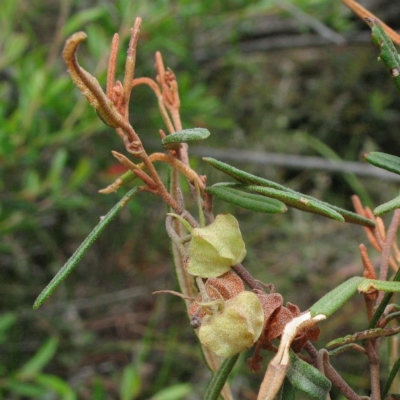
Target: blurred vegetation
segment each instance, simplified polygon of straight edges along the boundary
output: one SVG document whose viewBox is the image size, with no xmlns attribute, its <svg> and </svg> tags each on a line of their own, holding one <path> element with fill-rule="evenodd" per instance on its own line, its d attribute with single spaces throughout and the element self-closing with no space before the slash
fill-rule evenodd
<svg viewBox="0 0 400 400">
<path fill-rule="evenodd" d="M 101 121 L 71 83 L 61 57 L 62 44 L 71 33 L 83 29 L 89 36 L 80 53 L 84 64 L 104 86 L 108 52 L 113 32 L 121 33 L 121 61 L 135 16 L 144 18 L 135 76 L 154 76 L 154 52 L 159 49 L 179 80 L 184 127 L 205 126 L 212 132 L 209 147 L 244 149 L 289 154 L 324 156 L 325 145 L 344 160 L 358 161 L 364 151 L 379 150 L 400 155 L 398 97 L 383 67 L 376 60 L 376 50 L 368 41 L 369 31 L 336 1 L 300 0 L 290 2 L 300 11 L 342 35 L 347 41 L 336 44 L 273 47 L 275 36 L 290 40 L 315 33 L 312 27 L 296 19 L 296 15 L 268 0 L 186 1 L 78 0 L 30 2 L 17 0 L 0 2 L 0 278 L 0 397 L 7 399 L 39 398 L 44 399 L 200 399 L 209 378 L 179 299 L 150 295 L 155 290 L 175 288 L 164 221 L 165 210 L 155 198 L 145 195 L 133 200 L 91 249 L 72 276 L 41 310 L 31 311 L 34 299 L 94 226 L 123 194 L 101 195 L 96 191 L 113 181 L 119 168 L 109 151 L 122 149 L 120 139 Z M 287 300 L 307 307 L 335 284 L 362 271 L 356 246 L 364 240 L 362 230 L 295 212 L 283 216 L 261 217 L 236 210 L 249 251 L 247 261 L 255 276 L 274 283 Z M 355 190 L 341 175 L 314 170 L 300 170 L 254 165 L 248 159 L 248 169 L 341 206 L 351 207 L 349 197 Z M 148 146 L 158 146 L 157 131 L 162 125 L 152 92 L 140 87 L 132 94 L 131 123 Z M 395 196 L 396 185 L 370 178 L 357 178 L 376 205 Z M 232 389 L 239 398 L 252 399 L 261 375 L 247 373 L 244 358 Z M 346 306 L 351 320 L 331 320 L 322 327 L 329 339 L 365 319 L 357 314 L 360 307 L 356 300 Z M 362 371 L 352 369 L 352 359 L 348 356 L 346 378 L 362 389 Z M 211 182 L 217 172 L 201 165 Z M 268 33 L 268 20 L 278 24 L 274 34 Z M 351 41 L 364 30 L 366 40 Z M 269 39 L 266 50 L 259 47 L 262 39 Z M 216 203 L 216 211 L 229 211 Z"/>
</svg>

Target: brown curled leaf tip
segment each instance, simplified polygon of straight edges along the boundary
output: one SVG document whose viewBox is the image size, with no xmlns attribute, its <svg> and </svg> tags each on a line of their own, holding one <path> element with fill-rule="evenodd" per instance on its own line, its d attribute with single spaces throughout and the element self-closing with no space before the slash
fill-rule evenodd
<svg viewBox="0 0 400 400">
<path fill-rule="evenodd" d="M 102 120 L 108 125 L 115 128 L 120 127 L 124 127 L 125 123 L 122 117 L 117 111 L 112 101 L 106 96 L 97 79 L 81 67 L 78 62 L 76 54 L 79 46 L 87 37 L 86 33 L 82 32 L 76 32 L 68 38 L 64 47 L 63 54 L 67 67 L 73 81 L 80 91 L 87 99 L 90 104 L 96 111 Z"/>
</svg>

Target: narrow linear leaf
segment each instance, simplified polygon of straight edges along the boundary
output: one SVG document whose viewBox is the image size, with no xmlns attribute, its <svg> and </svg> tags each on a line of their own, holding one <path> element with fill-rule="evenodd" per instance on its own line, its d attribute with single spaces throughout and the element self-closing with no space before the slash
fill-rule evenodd
<svg viewBox="0 0 400 400">
<path fill-rule="evenodd" d="M 267 213 L 273 214 L 285 212 L 287 208 L 284 203 L 273 199 L 268 199 L 263 196 L 251 193 L 244 192 L 231 187 L 220 184 L 220 186 L 207 187 L 205 192 L 212 194 L 217 197 L 226 202 L 251 211 Z"/>
<path fill-rule="evenodd" d="M 400 91 L 400 57 L 393 43 L 389 37 L 388 37 L 379 21 L 374 18 L 365 18 L 365 20 L 371 28 L 372 34 L 372 42 L 380 48 L 380 52 L 379 57 L 383 62 L 388 70 L 392 78 L 397 89 Z"/>
<path fill-rule="evenodd" d="M 394 292 L 390 292 L 385 294 L 382 300 L 376 310 L 369 324 L 369 328 L 374 328 L 383 314 L 387 305 L 388 305 L 391 298 Z M 398 269 L 395 275 L 392 280 L 394 282 L 399 282 L 400 280 L 400 269 Z"/>
<path fill-rule="evenodd" d="M 284 186 L 274 182 L 257 176 L 241 170 L 226 163 L 220 161 L 209 157 L 205 157 L 202 159 L 215 168 L 221 171 L 234 178 L 240 182 L 246 184 L 257 185 L 274 188 L 279 190 L 292 192 L 292 190 Z"/>
<path fill-rule="evenodd" d="M 364 159 L 369 163 L 375 166 L 395 173 L 400 175 L 400 158 L 396 156 L 381 152 L 371 152 L 364 155 Z"/>
<path fill-rule="evenodd" d="M 398 358 L 391 370 L 387 381 L 383 389 L 382 390 L 382 399 L 386 398 L 387 394 L 388 394 L 394 380 L 400 368 L 400 358 Z"/>
<path fill-rule="evenodd" d="M 285 378 L 284 382 L 278 394 L 277 399 L 278 400 L 295 400 L 295 388 L 287 378 Z"/>
<path fill-rule="evenodd" d="M 224 360 L 217 372 L 214 375 L 208 387 L 203 400 L 217 400 L 226 381 L 230 373 L 233 368 L 239 357 L 240 352 L 239 354 L 233 356 Z"/>
<path fill-rule="evenodd" d="M 279 190 L 298 194 L 307 199 L 316 201 L 337 212 L 343 217 L 345 222 L 356 224 L 369 227 L 375 227 L 375 222 L 369 219 L 352 212 L 327 203 L 304 194 L 302 194 L 284 186 L 274 182 L 243 171 L 226 163 L 220 161 L 206 156 L 203 160 L 222 172 L 223 172 L 240 182 L 246 184 L 273 188 Z"/>
<path fill-rule="evenodd" d="M 356 347 L 357 346 L 355 343 L 352 343 L 341 346 L 329 351 L 328 353 L 330 357 L 334 357 L 347 351 Z"/>
<path fill-rule="evenodd" d="M 84 241 L 57 274 L 41 293 L 36 300 L 33 306 L 34 309 L 37 309 L 52 293 L 56 288 L 72 271 L 80 261 L 84 254 L 99 236 L 104 229 L 129 201 L 132 198 L 138 193 L 139 189 L 136 187 L 131 190 L 102 218 L 98 224 L 87 237 Z"/>
<path fill-rule="evenodd" d="M 382 204 L 374 209 L 374 214 L 377 216 L 379 216 L 383 214 L 399 208 L 400 208 L 400 196 L 397 196 L 397 197 L 383 204 Z"/>
<path fill-rule="evenodd" d="M 351 223 L 368 227 L 374 228 L 376 223 L 372 220 L 355 213 L 327 203 L 317 200 L 322 203 L 327 205 L 331 208 L 336 211 L 343 216 L 345 222 Z"/>
<path fill-rule="evenodd" d="M 32 378 L 42 370 L 50 361 L 54 355 L 57 349 L 59 342 L 57 338 L 51 336 L 40 348 L 34 355 L 34 356 L 25 363 L 20 369 L 17 373 L 17 377 L 22 380 L 26 380 Z"/>
<path fill-rule="evenodd" d="M 314 317 L 321 314 L 328 316 L 332 315 L 336 311 L 343 306 L 346 301 L 353 295 L 357 292 L 358 287 L 361 282 L 366 279 L 362 277 L 353 277 L 343 283 L 324 296 L 313 305 L 310 309 L 311 316 Z"/>
<path fill-rule="evenodd" d="M 359 284 L 358 289 L 361 292 L 367 292 L 373 289 L 386 292 L 389 293 L 400 292 L 400 282 L 394 281 L 386 281 L 370 279 L 365 279 Z"/>
<path fill-rule="evenodd" d="M 312 398 L 320 400 L 325 400 L 327 395 L 331 388 L 331 382 L 317 369 L 301 359 L 292 351 L 290 351 L 290 362 L 287 374 L 287 378 L 294 387 L 302 391 Z"/>
<path fill-rule="evenodd" d="M 333 340 L 326 344 L 326 348 L 335 348 L 348 344 L 367 339 L 371 339 L 375 338 L 380 337 L 382 332 L 382 328 L 375 328 L 360 332 L 359 332 L 339 338 Z"/>
<path fill-rule="evenodd" d="M 169 149 L 175 149 L 179 148 L 181 143 L 186 143 L 196 141 L 203 140 L 209 137 L 211 133 L 207 129 L 203 128 L 193 128 L 189 129 L 185 129 L 166 136 L 162 141 L 163 147 Z"/>
<path fill-rule="evenodd" d="M 305 196 L 300 193 L 289 191 L 291 192 L 279 190 L 272 188 L 250 185 L 248 186 L 242 186 L 242 188 L 272 198 L 279 200 L 286 204 L 288 206 L 312 213 L 317 214 L 342 222 L 344 222 L 344 219 L 341 214 L 324 204 L 318 201 L 313 199 L 309 196 Z"/>
</svg>

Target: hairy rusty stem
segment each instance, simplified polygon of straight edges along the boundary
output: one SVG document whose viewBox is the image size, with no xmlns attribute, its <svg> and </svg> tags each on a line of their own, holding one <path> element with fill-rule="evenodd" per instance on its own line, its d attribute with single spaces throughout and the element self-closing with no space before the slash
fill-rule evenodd
<svg viewBox="0 0 400 400">
<path fill-rule="evenodd" d="M 373 339 L 375 340 L 367 340 L 366 345 L 367 353 L 369 360 L 370 370 L 371 392 L 371 400 L 381 400 L 380 391 L 380 381 L 379 376 L 380 370 L 378 352 L 378 346 L 379 340 Z"/>
<path fill-rule="evenodd" d="M 123 85 L 124 100 L 123 103 L 124 116 L 127 121 L 129 117 L 129 102 L 132 88 L 131 83 L 134 77 L 135 66 L 136 58 L 136 50 L 140 32 L 141 22 L 141 18 L 136 18 L 134 26 L 131 30 L 131 36 L 129 44 L 128 49 L 125 67 L 125 71 Z"/>
<path fill-rule="evenodd" d="M 251 276 L 251 274 L 246 270 L 242 264 L 238 264 L 232 267 L 232 268 L 251 289 L 257 289 L 263 291 L 265 291 L 264 290 L 261 284 Z"/>
<path fill-rule="evenodd" d="M 400 209 L 396 209 L 394 213 L 392 220 L 387 233 L 385 242 L 384 243 L 382 252 L 380 269 L 379 274 L 379 280 L 386 280 L 388 275 L 389 261 L 390 263 L 392 245 L 396 238 L 396 236 L 400 219 Z M 384 293 L 380 292 L 378 299 L 378 303 L 383 299 Z"/>
<path fill-rule="evenodd" d="M 346 399 L 351 400 L 361 400 L 361 397 L 357 395 L 337 372 L 332 366 L 329 361 L 329 354 L 325 349 L 321 349 L 319 353 L 320 360 L 318 365 L 321 366 L 322 364 L 323 371 L 325 375 L 332 383 L 335 387 L 339 389 Z"/>
</svg>

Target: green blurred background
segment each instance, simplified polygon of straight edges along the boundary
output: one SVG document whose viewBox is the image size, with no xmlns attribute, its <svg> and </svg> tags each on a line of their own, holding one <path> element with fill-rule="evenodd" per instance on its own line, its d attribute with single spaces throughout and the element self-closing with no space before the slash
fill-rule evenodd
<svg viewBox="0 0 400 400">
<path fill-rule="evenodd" d="M 160 49 L 166 64 L 174 70 L 179 83 L 184 127 L 207 127 L 213 134 L 202 146 L 193 146 L 192 165 L 212 183 L 225 178 L 201 161 L 200 155 L 210 155 L 342 207 L 351 208 L 350 196 L 355 192 L 371 207 L 395 197 L 399 185 L 392 179 L 328 172 L 318 164 L 302 169 L 304 157 L 334 158 L 361 163 L 362 154 L 372 149 L 400 155 L 400 115 L 398 94 L 383 66 L 377 62 L 378 49 L 370 44 L 368 28 L 336 0 L 298 0 L 294 1 L 250 0 L 199 1 L 181 0 L 101 0 L 25 1 L 0 1 L 0 399 L 201 399 L 210 378 L 180 300 L 168 295 L 152 295 L 153 290 L 177 289 L 170 258 L 168 238 L 164 230 L 165 207 L 158 199 L 142 193 L 115 219 L 83 259 L 76 270 L 38 311 L 31 310 L 35 298 L 106 212 L 126 193 L 123 189 L 108 196 L 97 193 L 117 177 L 118 166 L 110 150 L 124 151 L 117 134 L 104 125 L 71 82 L 61 56 L 64 40 L 75 31 L 84 30 L 89 38 L 79 51 L 81 64 L 104 84 L 109 47 L 114 32 L 121 33 L 119 75 L 122 79 L 125 50 L 135 17 L 142 16 L 143 22 L 135 76 L 154 76 L 154 52 Z M 272 283 L 287 300 L 305 309 L 341 281 L 362 272 L 357 245 L 366 241 L 362 229 L 296 211 L 277 216 L 256 215 L 215 202 L 215 212 L 233 212 L 239 219 L 248 250 L 246 265 L 258 280 Z M 145 86 L 134 90 L 131 102 L 131 122 L 150 152 L 161 150 L 157 130 L 163 127 L 154 96 Z M 367 327 L 361 296 L 351 300 L 337 316 L 322 324 L 321 346 L 334 337 Z M 345 378 L 363 395 L 368 386 L 367 363 L 360 355 L 348 353 L 334 362 Z M 243 356 L 233 375 L 232 389 L 236 399 L 254 399 L 263 373 L 250 374 L 245 366 L 250 353 Z M 374 1 L 371 9 L 395 28 L 399 20 L 400 6 L 387 1 Z M 272 165 L 268 157 L 257 161 L 260 152 L 285 155 L 280 165 Z M 370 252 L 375 263 L 379 254 Z"/>
</svg>

